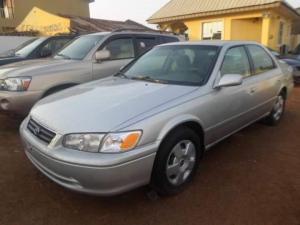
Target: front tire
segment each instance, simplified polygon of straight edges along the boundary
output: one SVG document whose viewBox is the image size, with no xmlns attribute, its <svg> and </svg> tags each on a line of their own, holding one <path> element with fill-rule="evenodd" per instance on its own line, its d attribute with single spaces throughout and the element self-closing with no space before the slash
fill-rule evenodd
<svg viewBox="0 0 300 225">
<path fill-rule="evenodd" d="M 201 141 L 198 135 L 191 129 L 187 127 L 180 127 L 167 136 L 167 137 L 163 142 L 157 154 L 153 170 L 151 184 L 154 189 L 161 195 L 173 195 L 178 193 L 183 190 L 186 186 L 191 181 L 194 176 L 199 164 L 199 160 L 202 153 L 202 148 Z"/>
<path fill-rule="evenodd" d="M 278 125 L 281 120 L 283 116 L 285 111 L 286 101 L 285 97 L 283 93 L 281 93 L 281 94 L 277 96 L 277 98 L 275 102 L 275 104 L 270 114 L 265 120 L 266 124 L 271 126 L 275 126 Z"/>
</svg>

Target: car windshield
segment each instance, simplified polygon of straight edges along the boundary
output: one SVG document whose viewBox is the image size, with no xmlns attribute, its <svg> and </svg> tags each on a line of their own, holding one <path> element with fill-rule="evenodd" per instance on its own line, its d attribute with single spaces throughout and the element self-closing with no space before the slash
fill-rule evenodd
<svg viewBox="0 0 300 225">
<path fill-rule="evenodd" d="M 37 38 L 39 39 L 34 39 L 34 41 L 24 46 L 22 46 L 15 51 L 15 55 L 17 56 L 26 57 L 32 53 L 41 43 L 45 41 L 45 38 Z"/>
<path fill-rule="evenodd" d="M 120 75 L 129 79 L 151 81 L 149 82 L 165 83 L 185 85 L 203 85 L 209 77 L 218 55 L 219 47 L 215 46 L 193 45 L 171 45 L 169 46 L 165 46 L 157 47 L 152 50 L 141 57 L 137 61 L 120 72 Z"/>
<path fill-rule="evenodd" d="M 53 57 L 57 59 L 62 58 L 67 59 L 80 60 L 84 59 L 91 50 L 93 48 L 106 36 L 104 35 L 89 35 L 85 36 L 82 36 L 76 39 L 69 44 L 63 49 Z"/>
</svg>

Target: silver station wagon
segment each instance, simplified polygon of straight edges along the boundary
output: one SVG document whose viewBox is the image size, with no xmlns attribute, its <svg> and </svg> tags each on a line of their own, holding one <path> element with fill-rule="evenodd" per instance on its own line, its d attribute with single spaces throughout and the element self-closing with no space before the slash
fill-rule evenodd
<svg viewBox="0 0 300 225">
<path fill-rule="evenodd" d="M 45 98 L 35 105 L 30 114 L 23 122 L 20 129 L 27 157 L 38 169 L 53 181 L 71 190 L 91 194 L 106 196 L 119 194 L 141 186 L 149 184 L 161 195 L 171 195 L 180 192 L 193 179 L 203 153 L 217 143 L 245 127 L 259 120 L 263 120 L 266 124 L 273 125 L 278 124 L 284 113 L 286 101 L 293 87 L 293 79 L 290 69 L 278 62 L 266 48 L 254 42 L 243 42 L 203 41 L 205 42 L 175 43 L 158 46 L 131 63 L 114 76 L 75 87 Z"/>
</svg>

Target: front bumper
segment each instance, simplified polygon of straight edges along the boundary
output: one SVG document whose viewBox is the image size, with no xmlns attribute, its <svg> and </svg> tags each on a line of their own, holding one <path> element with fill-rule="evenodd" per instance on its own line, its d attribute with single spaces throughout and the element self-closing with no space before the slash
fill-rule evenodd
<svg viewBox="0 0 300 225">
<path fill-rule="evenodd" d="M 41 98 L 43 93 L 38 91 L 15 92 L 1 91 L 0 91 L 0 111 L 8 113 L 11 113 L 23 115 L 27 115 L 35 103 Z"/>
<path fill-rule="evenodd" d="M 20 131 L 24 146 L 26 155 L 36 168 L 53 181 L 62 186 L 71 190 L 92 195 L 109 196 L 116 195 L 150 183 L 152 170 L 156 154 L 157 144 L 148 145 L 130 152 L 121 154 L 112 154 L 90 153 L 71 150 L 64 148 L 60 145 L 50 147 L 41 142 L 26 129 L 27 119 L 21 126 Z"/>
<path fill-rule="evenodd" d="M 295 67 L 293 71 L 294 82 L 298 84 L 300 84 L 300 67 Z"/>
</svg>

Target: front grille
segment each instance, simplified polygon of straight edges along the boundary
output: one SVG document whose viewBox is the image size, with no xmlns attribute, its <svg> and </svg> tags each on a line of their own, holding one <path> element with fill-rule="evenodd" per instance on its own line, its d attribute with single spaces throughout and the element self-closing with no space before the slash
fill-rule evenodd
<svg viewBox="0 0 300 225">
<path fill-rule="evenodd" d="M 44 142 L 48 144 L 50 144 L 53 139 L 56 135 L 55 133 L 49 130 L 38 123 L 32 119 L 30 119 L 27 126 L 28 130 L 35 136 Z"/>
</svg>

